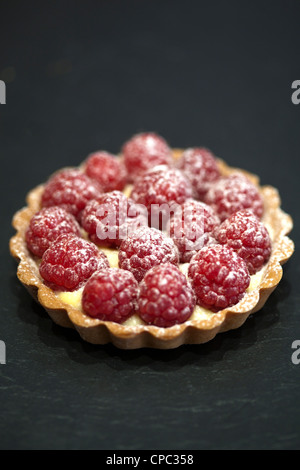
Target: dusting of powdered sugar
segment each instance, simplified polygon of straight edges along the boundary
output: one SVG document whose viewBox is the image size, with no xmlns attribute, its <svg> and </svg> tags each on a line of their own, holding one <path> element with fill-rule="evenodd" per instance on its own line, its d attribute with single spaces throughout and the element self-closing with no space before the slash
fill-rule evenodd
<svg viewBox="0 0 300 470">
<path fill-rule="evenodd" d="M 242 300 L 229 310 L 239 312 L 246 312 L 254 308 L 259 299 L 259 291 L 261 287 L 265 282 L 270 286 L 281 276 L 282 269 L 279 263 L 285 257 L 289 257 L 293 249 L 291 240 L 284 236 L 292 229 L 292 219 L 280 209 L 280 199 L 277 190 L 269 186 L 266 186 L 259 189 L 263 199 L 265 210 L 262 220 L 269 233 L 273 245 L 271 260 L 257 273 L 251 276 L 250 284 Z M 41 282 L 37 260 L 30 257 L 26 250 L 23 239 L 24 235 L 21 234 L 22 242 L 22 246 L 18 246 L 15 242 L 15 251 L 20 259 L 22 260 L 19 266 L 20 270 L 27 271 L 26 283 L 29 285 L 34 285 L 38 286 Z M 213 325 L 224 322 L 224 313 L 221 312 L 215 313 L 201 307 L 196 306 L 192 315 L 189 320 L 184 323 L 188 326 L 199 325 L 204 328 L 209 328 L 213 320 Z M 86 324 L 92 326 L 100 322 L 88 317 L 82 312 L 81 301 L 82 292 L 83 288 L 73 292 L 62 292 L 54 294 L 65 304 L 72 306 L 82 313 Z M 40 200 L 43 189 L 41 184 L 36 190 L 31 191 L 28 197 L 28 203 L 33 211 L 33 213 L 40 209 Z M 145 325 L 138 315 L 134 313 L 123 325 L 119 325 L 136 332 L 143 329 Z M 118 250 L 101 248 L 101 251 L 105 252 L 111 267 L 118 267 Z M 188 279 L 188 269 L 189 263 L 179 265 L 180 269 Z M 158 336 L 163 336 L 165 332 L 163 328 L 154 327 Z M 128 185 L 123 192 L 128 196 L 131 192 L 132 186 Z M 180 329 L 182 325 L 172 327 L 175 331 Z M 87 238 L 86 233 L 84 238 Z"/>
</svg>

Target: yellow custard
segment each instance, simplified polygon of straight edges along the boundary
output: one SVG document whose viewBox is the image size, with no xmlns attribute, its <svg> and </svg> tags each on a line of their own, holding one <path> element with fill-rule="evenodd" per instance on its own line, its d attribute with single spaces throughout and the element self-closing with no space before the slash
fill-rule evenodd
<svg viewBox="0 0 300 470">
<path fill-rule="evenodd" d="M 70 292 L 64 291 L 66 292 L 61 292 L 57 294 L 60 299 L 65 303 L 79 310 L 82 310 L 81 302 L 82 298 L 83 287 L 75 291 Z"/>
<path fill-rule="evenodd" d="M 73 292 L 61 292 L 57 294 L 60 299 L 65 303 L 77 309 L 82 311 L 82 307 L 81 303 L 82 297 L 83 287 Z M 195 308 L 193 313 L 189 320 L 190 321 L 199 321 L 206 320 L 212 315 L 214 315 L 214 313 L 204 308 L 197 305 Z M 106 248 L 100 248 L 106 254 L 111 268 L 118 268 L 118 250 L 114 249 Z M 262 269 L 255 274 L 251 276 L 250 284 L 246 292 L 249 293 L 257 289 L 261 282 L 264 274 L 264 269 Z M 122 324 L 125 326 L 134 326 L 141 325 L 145 324 L 141 318 L 136 314 L 134 314 Z M 187 278 L 187 274 L 189 263 L 185 263 L 178 266 L 183 273 Z"/>
</svg>

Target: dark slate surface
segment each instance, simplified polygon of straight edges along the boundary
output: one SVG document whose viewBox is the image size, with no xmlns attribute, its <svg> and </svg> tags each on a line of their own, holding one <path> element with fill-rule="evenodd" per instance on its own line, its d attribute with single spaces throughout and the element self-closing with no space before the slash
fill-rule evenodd
<svg viewBox="0 0 300 470">
<path fill-rule="evenodd" d="M 63 166 L 79 164 L 90 151 L 102 148 L 114 152 L 134 133 L 143 130 L 156 130 L 175 147 L 205 145 L 233 166 L 240 166 L 260 175 L 262 184 L 271 184 L 279 188 L 284 210 L 293 215 L 295 226 L 291 236 L 296 242 L 299 235 L 299 139 L 300 107 L 291 102 L 291 83 L 299 77 L 299 1 L 171 1 L 108 0 L 95 2 L 39 2 L 3 1 L 0 7 L 0 77 L 7 82 L 7 104 L 0 107 L 1 205 L 1 308 L 0 339 L 6 343 L 7 363 L 0 366 L 0 448 L 5 449 L 264 449 L 297 449 L 300 441 L 300 365 L 291 363 L 292 341 L 300 340 L 299 305 L 299 260 L 297 252 L 285 267 L 283 280 L 262 310 L 250 318 L 242 328 L 218 336 L 206 345 L 184 346 L 172 351 L 120 351 L 110 345 L 97 347 L 84 343 L 75 332 L 56 327 L 41 307 L 35 304 L 15 277 L 16 265 L 8 251 L 8 241 L 14 232 L 10 224 L 13 213 L 23 205 L 28 190 L 46 179 L 50 173 Z"/>
</svg>

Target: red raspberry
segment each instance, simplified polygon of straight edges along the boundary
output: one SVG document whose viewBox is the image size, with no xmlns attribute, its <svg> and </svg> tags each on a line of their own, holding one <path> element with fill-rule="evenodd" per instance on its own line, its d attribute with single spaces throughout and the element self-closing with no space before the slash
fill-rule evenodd
<svg viewBox="0 0 300 470">
<path fill-rule="evenodd" d="M 80 237 L 80 226 L 74 217 L 63 209 L 59 207 L 54 206 L 52 207 L 42 209 L 34 215 L 31 219 L 27 230 L 25 236 L 28 249 L 36 256 L 42 257 L 43 253 L 47 250 L 52 242 L 61 234 L 72 233 Z"/>
<path fill-rule="evenodd" d="M 187 198 L 190 198 L 192 194 L 192 189 L 190 184 L 186 177 L 182 174 L 180 170 L 162 165 L 150 170 L 140 177 L 133 186 L 131 197 L 135 202 L 144 205 L 148 211 L 149 221 L 149 225 L 155 228 L 164 229 L 169 219 L 171 211 L 178 205 L 183 204 Z"/>
<path fill-rule="evenodd" d="M 84 171 L 90 178 L 95 180 L 99 183 L 103 190 L 103 192 L 109 192 L 115 190 L 122 190 L 125 186 L 127 181 L 127 177 L 126 170 L 124 164 L 113 155 L 107 152 L 103 151 L 99 151 L 91 154 L 87 159 L 84 166 Z"/>
<path fill-rule="evenodd" d="M 72 234 L 63 234 L 58 237 L 43 254 L 42 260 L 40 266 L 40 273 L 45 281 L 45 284 L 54 290 L 61 290 L 72 291 L 80 288 L 95 271 L 101 269 L 105 269 L 109 267 L 109 263 L 105 254 L 99 250 L 94 244 Z"/>
<path fill-rule="evenodd" d="M 216 243 L 212 233 L 216 227 L 220 224 L 220 220 L 211 207 L 202 202 L 191 199 L 189 199 L 184 203 L 183 203 L 171 218 L 170 223 L 170 235 L 174 242 L 178 248 L 181 262 L 186 263 L 205 245 L 213 243 Z"/>
<path fill-rule="evenodd" d="M 103 246 L 119 246 L 122 240 L 126 238 L 129 233 L 138 227 L 147 223 L 146 219 L 143 215 L 139 213 L 139 208 L 120 191 L 113 191 L 113 192 L 102 194 L 96 199 L 89 202 L 82 213 L 81 222 L 83 227 L 88 233 L 90 238 L 93 242 Z"/>
<path fill-rule="evenodd" d="M 65 169 L 54 174 L 46 184 L 42 196 L 42 207 L 59 206 L 75 216 L 80 221 L 81 213 L 88 201 L 98 196 L 101 192 L 101 187 L 78 169 Z"/>
<path fill-rule="evenodd" d="M 177 267 L 169 263 L 153 267 L 148 271 L 140 285 L 139 310 L 140 317 L 147 323 L 160 327 L 168 327 L 185 322 L 192 315 L 195 305 L 195 295 L 192 288 L 184 275 Z"/>
<path fill-rule="evenodd" d="M 136 311 L 138 292 L 138 284 L 134 277 L 130 272 L 116 268 L 110 268 L 103 271 L 98 271 L 88 280 L 83 290 L 82 303 L 83 310 L 90 316 L 101 320 L 122 323 Z"/>
<path fill-rule="evenodd" d="M 233 174 L 227 177 L 222 178 L 212 185 L 208 191 L 205 198 L 205 202 L 213 207 L 222 221 L 238 210 L 247 209 L 251 209 L 256 216 L 260 218 L 263 213 L 263 201 L 258 189 L 247 177 L 241 174 Z"/>
<path fill-rule="evenodd" d="M 148 132 L 146 133 L 141 133 L 134 136 L 124 144 L 122 151 L 124 158 L 124 162 L 126 166 L 128 174 L 132 181 L 146 171 L 158 165 L 172 165 L 172 157 L 170 148 L 164 139 L 155 133 Z"/>
<path fill-rule="evenodd" d="M 185 150 L 178 162 L 178 168 L 182 170 L 191 182 L 194 193 L 194 197 L 203 200 L 211 184 L 219 179 L 221 175 L 215 156 L 208 149 L 202 148 L 190 148 Z"/>
<path fill-rule="evenodd" d="M 132 272 L 135 278 L 140 282 L 143 278 L 146 272 L 154 266 L 163 263 L 169 262 L 176 265 L 178 264 L 179 258 L 178 251 L 172 239 L 166 236 L 160 231 L 156 229 L 147 227 L 140 227 L 126 239 L 122 241 L 119 251 L 119 267 Z"/>
<path fill-rule="evenodd" d="M 237 254 L 233 249 L 225 245 L 216 245 L 205 246 L 192 258 L 188 271 L 199 305 L 215 312 L 234 305 L 242 299 L 250 282 L 250 275 L 245 262 Z"/>
<path fill-rule="evenodd" d="M 242 210 L 233 214 L 220 225 L 216 230 L 215 235 L 219 243 L 226 244 L 236 251 L 239 256 L 244 259 L 251 275 L 256 273 L 270 257 L 271 251 L 271 242 L 269 234 L 266 228 L 250 210 Z"/>
</svg>

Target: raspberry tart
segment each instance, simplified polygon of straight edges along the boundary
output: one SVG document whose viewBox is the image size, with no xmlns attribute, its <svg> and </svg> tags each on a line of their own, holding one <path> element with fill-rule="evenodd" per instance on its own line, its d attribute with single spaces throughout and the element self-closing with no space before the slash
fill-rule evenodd
<svg viewBox="0 0 300 470">
<path fill-rule="evenodd" d="M 32 190 L 27 196 L 27 206 L 17 212 L 12 219 L 16 234 L 10 239 L 10 252 L 18 262 L 17 276 L 33 297 L 43 306 L 55 323 L 63 327 L 75 328 L 83 339 L 94 344 L 112 343 L 119 348 L 132 349 L 147 347 L 165 349 L 174 348 L 184 344 L 200 344 L 211 340 L 219 333 L 240 327 L 251 314 L 261 309 L 282 278 L 282 265 L 291 257 L 295 246 L 288 235 L 293 225 L 292 217 L 282 210 L 278 191 L 271 186 L 260 186 L 258 177 L 242 169 L 232 168 L 206 148 L 173 149 L 161 136 L 152 132 L 135 135 L 124 144 L 119 155 L 115 156 L 103 150 L 92 153 L 77 167 L 60 169 L 45 182 Z"/>
</svg>

